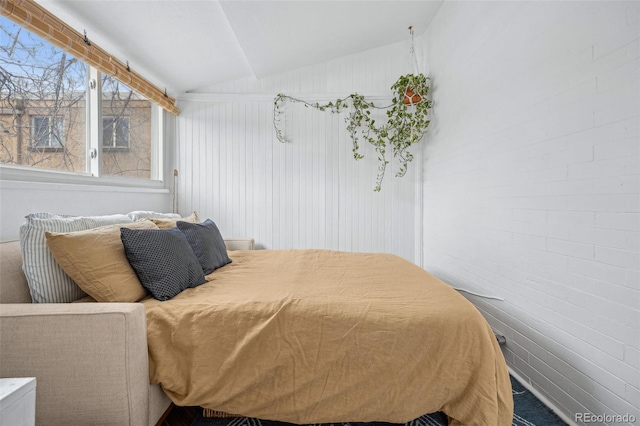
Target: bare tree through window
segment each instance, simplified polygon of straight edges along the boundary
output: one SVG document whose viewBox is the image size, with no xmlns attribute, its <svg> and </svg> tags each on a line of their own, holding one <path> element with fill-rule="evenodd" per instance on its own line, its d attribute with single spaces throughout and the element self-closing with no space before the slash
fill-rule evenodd
<svg viewBox="0 0 640 426">
<path fill-rule="evenodd" d="M 103 145 L 102 166 L 102 174 L 147 178 L 151 176 L 151 102 L 147 100 L 110 76 L 103 75 L 102 80 Z"/>
</svg>

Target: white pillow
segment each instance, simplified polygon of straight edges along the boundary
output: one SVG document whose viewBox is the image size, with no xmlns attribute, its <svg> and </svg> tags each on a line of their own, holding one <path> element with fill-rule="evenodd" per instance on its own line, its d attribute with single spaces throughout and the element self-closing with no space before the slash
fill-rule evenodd
<svg viewBox="0 0 640 426">
<path fill-rule="evenodd" d="M 180 214 L 170 213 L 162 213 L 150 211 L 134 211 L 127 214 L 128 217 L 134 221 L 141 219 L 149 218 L 162 219 L 172 219 L 181 218 Z"/>
<path fill-rule="evenodd" d="M 64 303 L 71 302 L 87 296 L 60 267 L 47 246 L 45 232 L 69 232 L 80 231 L 95 228 L 99 226 L 133 222 L 128 216 L 120 214 L 116 215 L 84 217 L 59 215 L 48 213 L 37 213 L 26 216 L 26 222 L 20 228 L 20 239 L 23 258 L 23 270 L 26 276 L 33 302 L 38 303 Z"/>
</svg>

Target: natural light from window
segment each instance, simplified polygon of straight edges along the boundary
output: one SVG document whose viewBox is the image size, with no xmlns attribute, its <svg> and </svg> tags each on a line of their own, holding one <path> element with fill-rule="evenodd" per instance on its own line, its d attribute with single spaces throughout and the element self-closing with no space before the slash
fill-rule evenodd
<svg viewBox="0 0 640 426">
<path fill-rule="evenodd" d="M 46 169 L 88 175 L 147 179 L 160 179 L 160 166 L 159 140 L 162 136 L 160 115 L 162 111 L 159 107 L 112 77 L 98 72 L 84 63 L 4 17 L 0 17 L 0 164 L 25 169 L 37 170 Z M 99 102 L 91 101 L 94 96 Z"/>
<path fill-rule="evenodd" d="M 102 174 L 146 178 L 150 178 L 152 157 L 151 146 L 152 103 L 113 78 L 103 74 L 102 79 L 103 150 L 102 157 Z"/>
<path fill-rule="evenodd" d="M 85 99 L 87 75 L 85 64 L 3 17 L 0 21 L 0 93 L 0 163 L 74 172 L 86 172 L 86 106 Z"/>
</svg>

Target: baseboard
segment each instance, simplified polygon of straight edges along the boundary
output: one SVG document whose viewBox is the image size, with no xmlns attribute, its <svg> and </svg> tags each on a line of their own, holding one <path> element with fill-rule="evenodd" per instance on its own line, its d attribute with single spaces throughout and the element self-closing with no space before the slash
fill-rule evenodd
<svg viewBox="0 0 640 426">
<path fill-rule="evenodd" d="M 539 400 L 546 406 L 554 412 L 559 417 L 570 426 L 580 426 L 572 419 L 571 419 L 537 390 L 533 387 L 517 373 L 510 367 L 508 367 L 510 374 L 525 388 L 530 392 Z"/>
</svg>

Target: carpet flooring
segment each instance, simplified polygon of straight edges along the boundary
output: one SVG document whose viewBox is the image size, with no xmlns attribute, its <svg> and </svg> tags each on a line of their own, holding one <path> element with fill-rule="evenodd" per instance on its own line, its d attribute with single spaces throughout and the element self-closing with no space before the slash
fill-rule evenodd
<svg viewBox="0 0 640 426">
<path fill-rule="evenodd" d="M 513 422 L 513 426 L 565 426 L 566 423 L 521 385 L 518 381 L 511 377 L 515 409 Z M 291 426 L 287 423 L 241 417 L 237 418 L 206 418 L 202 416 L 202 409 L 198 407 L 175 407 L 161 426 Z M 442 413 L 434 413 L 423 416 L 408 423 L 403 426 L 447 426 L 447 417 Z M 391 426 L 387 423 L 375 422 L 371 423 L 345 423 L 321 425 L 319 426 Z"/>
</svg>

